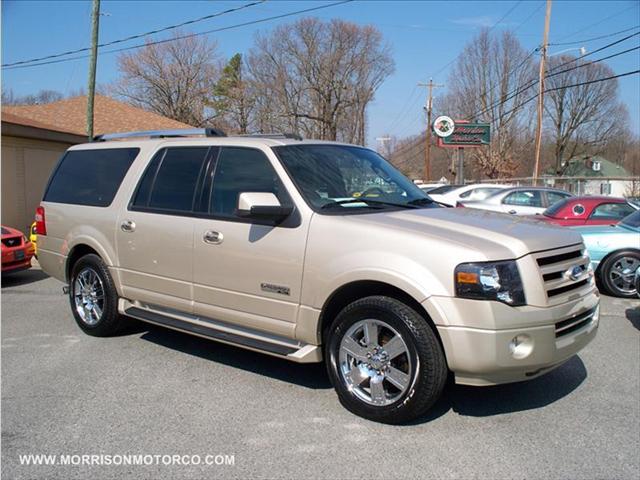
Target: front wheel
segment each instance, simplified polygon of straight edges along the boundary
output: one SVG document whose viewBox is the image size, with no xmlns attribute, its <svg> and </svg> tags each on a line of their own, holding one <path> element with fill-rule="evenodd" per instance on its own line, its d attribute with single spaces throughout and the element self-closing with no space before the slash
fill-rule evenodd
<svg viewBox="0 0 640 480">
<path fill-rule="evenodd" d="M 340 401 L 349 411 L 370 420 L 393 424 L 403 423 L 423 415 L 441 395 L 448 373 L 444 354 L 433 330 L 422 316 L 404 303 L 392 298 L 381 296 L 373 296 L 358 300 L 345 307 L 333 322 L 325 348 L 329 375 Z"/>
<path fill-rule="evenodd" d="M 600 268 L 600 282 L 606 292 L 611 295 L 626 298 L 635 298 L 637 291 L 634 282 L 635 271 L 640 267 L 640 252 L 633 250 L 625 250 L 613 254 L 604 261 Z"/>
</svg>

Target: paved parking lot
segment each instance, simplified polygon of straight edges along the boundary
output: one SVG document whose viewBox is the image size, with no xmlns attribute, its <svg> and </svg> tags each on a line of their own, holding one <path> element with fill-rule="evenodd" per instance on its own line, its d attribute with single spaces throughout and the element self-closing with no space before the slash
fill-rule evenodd
<svg viewBox="0 0 640 480">
<path fill-rule="evenodd" d="M 485 388 L 451 386 L 429 416 L 410 426 L 377 425 L 349 414 L 339 404 L 321 365 L 298 365 L 159 328 L 136 324 L 120 337 L 101 339 L 85 336 L 75 325 L 60 283 L 35 270 L 2 281 L 2 478 L 180 478 L 491 478 L 640 478 L 640 301 L 603 298 L 599 337 L 582 353 L 546 376 L 527 383 Z M 19 454 L 120 455 L 130 454 L 233 455 L 235 465 L 217 466 L 152 465 L 146 466 L 20 466 Z"/>
</svg>

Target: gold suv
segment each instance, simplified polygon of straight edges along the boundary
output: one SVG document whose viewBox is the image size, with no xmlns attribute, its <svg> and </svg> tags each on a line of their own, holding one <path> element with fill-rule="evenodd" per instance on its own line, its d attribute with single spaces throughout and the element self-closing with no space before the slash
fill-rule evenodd
<svg viewBox="0 0 640 480">
<path fill-rule="evenodd" d="M 580 234 L 572 231 L 492 212 L 442 207 L 371 149 L 339 143 L 304 140 L 292 135 L 227 136 L 213 129 L 115 134 L 97 137 L 94 142 L 69 148 L 56 167 L 36 214 L 39 262 L 46 273 L 66 283 L 73 315 L 81 329 L 90 335 L 105 336 L 115 333 L 129 317 L 297 362 L 324 362 L 342 405 L 358 415 L 381 422 L 402 423 L 424 414 L 439 397 L 450 374 L 461 384 L 487 385 L 531 379 L 565 362 L 593 339 L 597 331 L 599 298 Z"/>
</svg>

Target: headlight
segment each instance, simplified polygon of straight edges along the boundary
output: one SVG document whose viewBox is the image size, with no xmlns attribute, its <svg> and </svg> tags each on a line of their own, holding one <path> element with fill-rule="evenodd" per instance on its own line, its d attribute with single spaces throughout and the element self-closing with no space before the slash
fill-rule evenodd
<svg viewBox="0 0 640 480">
<path fill-rule="evenodd" d="M 461 264 L 456 267 L 454 276 L 456 296 L 463 298 L 500 301 L 511 306 L 521 306 L 526 304 L 521 278 L 515 261 L 504 261 L 502 262 L 472 263 Z"/>
</svg>

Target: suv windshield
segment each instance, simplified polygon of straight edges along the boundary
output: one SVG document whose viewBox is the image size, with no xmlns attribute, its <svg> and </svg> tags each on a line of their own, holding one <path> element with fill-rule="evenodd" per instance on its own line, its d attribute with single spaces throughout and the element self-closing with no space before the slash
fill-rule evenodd
<svg viewBox="0 0 640 480">
<path fill-rule="evenodd" d="M 637 229 L 640 228 L 640 210 L 637 210 L 637 211 L 627 216 L 619 222 L 622 224 L 622 225 L 633 228 Z"/>
<path fill-rule="evenodd" d="M 437 206 L 422 190 L 393 167 L 383 158 L 373 151 L 365 148 L 339 145 L 308 145 L 291 145 L 273 148 L 298 189 L 309 205 L 315 210 L 332 211 L 343 211 L 378 210 L 388 208 L 420 208 Z"/>
</svg>

